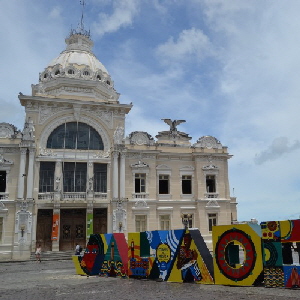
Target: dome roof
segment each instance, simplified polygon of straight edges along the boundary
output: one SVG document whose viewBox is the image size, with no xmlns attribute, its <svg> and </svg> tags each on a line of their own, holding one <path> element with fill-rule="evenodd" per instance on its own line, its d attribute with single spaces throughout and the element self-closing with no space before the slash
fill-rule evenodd
<svg viewBox="0 0 300 300">
<path fill-rule="evenodd" d="M 65 69 L 69 66 L 77 65 L 78 67 L 89 68 L 92 72 L 96 72 L 100 70 L 105 73 L 108 73 L 107 70 L 101 62 L 94 55 L 91 50 L 93 43 L 87 35 L 75 33 L 70 35 L 66 40 L 67 48 L 57 57 L 50 62 L 46 68 L 53 67 L 57 65 L 61 65 L 61 68 Z"/>
<path fill-rule="evenodd" d="M 68 66 L 73 65 L 88 67 L 91 71 L 95 72 L 99 70 L 99 69 L 103 72 L 107 73 L 107 71 L 103 64 L 91 53 L 87 52 L 79 51 L 64 51 L 56 58 L 51 61 L 47 67 L 53 67 L 56 65 L 61 65 L 65 70 Z"/>
<path fill-rule="evenodd" d="M 92 52 L 93 42 L 90 38 L 89 32 L 83 30 L 72 30 L 70 34 L 65 41 L 67 45 L 66 49 L 60 53 L 60 55 L 51 61 L 40 75 L 38 85 L 32 85 L 32 94 L 35 95 L 61 97 L 70 98 L 74 99 L 75 97 L 80 98 L 84 97 L 96 99 L 96 101 L 109 102 L 114 102 L 118 101 L 119 95 L 114 88 L 114 83 L 105 67 L 96 57 Z"/>
</svg>

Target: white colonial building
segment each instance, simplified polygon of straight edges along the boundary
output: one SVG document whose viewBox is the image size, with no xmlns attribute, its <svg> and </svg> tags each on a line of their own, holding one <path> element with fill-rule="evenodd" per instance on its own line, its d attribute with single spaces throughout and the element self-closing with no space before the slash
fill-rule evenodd
<svg viewBox="0 0 300 300">
<path fill-rule="evenodd" d="M 76 242 L 83 246 L 91 233 L 121 232 L 127 233 L 136 231 L 177 229 L 183 227 L 182 221 L 186 222 L 188 227 L 198 227 L 210 247 L 212 226 L 216 224 L 229 224 L 237 218 L 236 199 L 230 196 L 228 173 L 228 160 L 231 156 L 225 147 L 214 137 L 206 136 L 199 138 L 195 144 L 191 144 L 189 135 L 178 130 L 177 126 L 185 120 L 165 120 L 166 131 L 159 132 L 155 139 L 142 129 L 124 136 L 126 114 L 130 112 L 132 105 L 119 103 L 119 95 L 114 88 L 114 83 L 107 70 L 92 52 L 93 43 L 90 38 L 89 33 L 83 30 L 72 31 L 66 40 L 67 48 L 40 73 L 39 84 L 32 85 L 32 96 L 19 95 L 20 104 L 25 107 L 26 117 L 23 131 L 18 131 L 15 126 L 7 123 L 0 123 L 0 260 L 28 259 L 37 244 L 41 244 L 43 250 L 61 251 L 73 249 Z"/>
</svg>

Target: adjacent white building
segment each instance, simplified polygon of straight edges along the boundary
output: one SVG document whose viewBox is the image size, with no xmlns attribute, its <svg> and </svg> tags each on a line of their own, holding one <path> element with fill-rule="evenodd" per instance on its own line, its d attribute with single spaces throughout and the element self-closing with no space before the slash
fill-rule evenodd
<svg viewBox="0 0 300 300">
<path fill-rule="evenodd" d="M 122 232 L 130 232 L 150 230 L 164 230 L 182 228 L 182 221 L 186 222 L 187 226 L 199 228 L 206 241 L 211 245 L 211 234 L 212 226 L 218 224 L 229 224 L 237 220 L 236 199 L 230 196 L 228 173 L 228 161 L 231 157 L 226 148 L 215 138 L 211 136 L 200 137 L 195 144 L 191 144 L 189 135 L 179 131 L 178 127 L 184 120 L 164 120 L 166 124 L 166 131 L 159 132 L 154 138 L 147 133 L 145 127 L 124 137 L 126 116 L 131 110 L 132 105 L 119 103 L 119 95 L 114 88 L 114 83 L 107 70 L 92 52 L 93 42 L 85 30 L 72 31 L 66 40 L 67 48 L 40 73 L 39 83 L 32 86 L 32 95 L 19 95 L 20 104 L 25 108 L 26 115 L 23 131 L 18 131 L 15 126 L 7 123 L 0 123 L 0 259 L 27 259 L 38 243 L 44 250 L 61 251 L 74 249 L 75 243 L 85 244 L 91 233 Z"/>
</svg>

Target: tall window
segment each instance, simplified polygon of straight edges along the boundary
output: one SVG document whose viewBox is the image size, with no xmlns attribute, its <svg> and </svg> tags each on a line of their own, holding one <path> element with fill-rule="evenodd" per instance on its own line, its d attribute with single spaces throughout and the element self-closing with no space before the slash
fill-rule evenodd
<svg viewBox="0 0 300 300">
<path fill-rule="evenodd" d="M 170 230 L 170 215 L 161 215 L 159 216 L 160 222 L 160 229 L 163 230 Z"/>
<path fill-rule="evenodd" d="M 6 191 L 6 171 L 0 171 L 0 191 L 1 193 L 5 193 Z"/>
<path fill-rule="evenodd" d="M 39 192 L 42 193 L 49 192 L 53 192 L 54 190 L 54 178 L 55 166 L 55 162 L 40 162 L 39 182 Z"/>
<path fill-rule="evenodd" d="M 2 238 L 3 228 L 3 217 L 0 217 L 0 244 L 2 242 Z"/>
<path fill-rule="evenodd" d="M 87 187 L 86 183 L 87 179 L 87 164 L 85 163 L 65 162 L 63 165 L 63 191 L 66 192 L 86 192 Z"/>
<path fill-rule="evenodd" d="M 212 227 L 217 225 L 217 214 L 215 213 L 210 213 L 212 214 L 208 214 L 208 218 L 209 232 L 211 232 L 212 231 Z"/>
<path fill-rule="evenodd" d="M 97 192 L 106 193 L 107 191 L 107 164 L 105 164 L 95 163 L 94 166 L 94 191 Z"/>
<path fill-rule="evenodd" d="M 169 194 L 169 175 L 159 175 L 159 194 Z"/>
<path fill-rule="evenodd" d="M 207 175 L 206 178 L 206 187 L 207 193 L 214 193 L 216 192 L 216 188 L 215 175 Z"/>
<path fill-rule="evenodd" d="M 147 215 L 136 215 L 135 218 L 136 228 L 136 232 L 143 232 L 147 230 Z"/>
<path fill-rule="evenodd" d="M 135 193 L 145 193 L 146 191 L 146 174 L 142 173 L 140 174 L 135 174 Z"/>
<path fill-rule="evenodd" d="M 188 175 L 183 175 L 182 178 L 182 194 L 192 194 L 192 176 Z"/>
<path fill-rule="evenodd" d="M 69 149 L 90 150 L 88 149 L 95 150 L 104 150 L 103 142 L 101 137 L 95 129 L 88 125 L 83 123 L 73 122 L 68 122 L 57 127 L 50 135 L 47 141 L 47 148 L 58 149 Z"/>
</svg>

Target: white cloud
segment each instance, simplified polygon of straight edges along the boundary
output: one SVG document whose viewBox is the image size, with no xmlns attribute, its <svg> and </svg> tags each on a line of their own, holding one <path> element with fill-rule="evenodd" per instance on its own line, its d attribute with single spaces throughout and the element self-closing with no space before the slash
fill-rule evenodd
<svg viewBox="0 0 300 300">
<path fill-rule="evenodd" d="M 124 0 L 120 1 L 114 1 L 114 12 L 110 15 L 106 13 L 99 13 L 99 22 L 94 24 L 94 29 L 97 34 L 101 36 L 105 34 L 105 33 L 114 32 L 118 30 L 123 27 L 126 27 L 132 25 L 134 17 L 138 14 L 140 2 L 139 0 Z"/>
<path fill-rule="evenodd" d="M 184 30 L 179 34 L 177 41 L 174 41 L 174 37 L 170 37 L 167 42 L 158 46 L 156 50 L 157 55 L 160 57 L 165 64 L 174 63 L 184 61 L 193 60 L 195 59 L 200 61 L 205 57 L 212 54 L 213 50 L 210 42 L 208 37 L 200 29 L 193 28 Z"/>
<path fill-rule="evenodd" d="M 271 145 L 265 150 L 255 156 L 255 160 L 256 164 L 262 164 L 267 161 L 272 160 L 278 159 L 279 158 L 285 154 L 291 152 L 300 148 L 300 141 L 295 141 L 291 146 L 290 144 L 287 137 L 281 137 L 274 139 Z"/>
<path fill-rule="evenodd" d="M 61 7 L 57 6 L 56 6 L 52 8 L 49 14 L 49 17 L 52 19 L 57 19 L 61 18 L 61 14 L 62 12 Z"/>
</svg>

